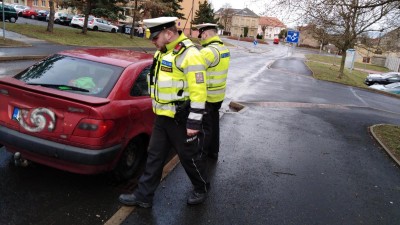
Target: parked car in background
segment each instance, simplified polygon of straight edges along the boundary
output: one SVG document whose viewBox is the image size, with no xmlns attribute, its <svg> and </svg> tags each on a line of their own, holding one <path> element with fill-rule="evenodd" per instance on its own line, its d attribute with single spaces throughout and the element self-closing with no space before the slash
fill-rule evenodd
<svg viewBox="0 0 400 225">
<path fill-rule="evenodd" d="M 22 17 L 34 19 L 36 18 L 38 14 L 38 10 L 36 9 L 28 8 L 30 9 L 24 9 L 22 12 Z"/>
<path fill-rule="evenodd" d="M 69 26 L 72 20 L 73 16 L 76 16 L 73 14 L 62 14 L 59 18 L 58 24 L 59 22 L 59 24 Z"/>
<path fill-rule="evenodd" d="M 22 11 L 26 9 L 29 9 L 30 7 L 23 5 L 14 4 L 12 5 L 16 11 L 18 15 L 18 16 L 22 16 Z"/>
<path fill-rule="evenodd" d="M 54 23 L 57 24 L 65 25 L 69 26 L 74 15 L 75 14 L 70 14 L 63 12 L 56 12 L 54 15 Z M 46 21 L 50 21 L 49 20 L 50 15 L 47 15 Z"/>
<path fill-rule="evenodd" d="M 70 23 L 72 27 L 82 28 L 84 24 L 84 22 L 85 16 L 81 14 L 73 16 L 71 21 Z M 89 21 L 93 18 L 94 18 L 93 16 L 89 16 L 88 21 Z"/>
<path fill-rule="evenodd" d="M 96 31 L 104 31 L 114 33 L 118 32 L 118 27 L 112 24 L 108 21 L 100 18 L 96 18 L 94 17 L 88 21 L 88 28 L 93 30 Z"/>
<path fill-rule="evenodd" d="M 69 50 L 50 56 L 16 75 L 0 78 L 0 143 L 11 153 L 19 153 L 23 161 L 28 160 L 66 171 L 82 174 L 94 174 L 112 170 L 118 178 L 129 178 L 141 165 L 145 160 L 146 151 L 154 120 L 151 100 L 149 96 L 146 78 L 154 59 L 151 54 L 120 49 L 101 49 L 83 49 Z"/>
<path fill-rule="evenodd" d="M 45 10 L 38 10 L 36 18 L 39 20 L 44 21 L 45 21 L 47 17 L 50 13 L 49 11 Z"/>
<path fill-rule="evenodd" d="M 398 82 L 400 82 L 400 72 L 386 72 L 388 73 L 376 74 L 369 74 L 366 78 L 364 82 L 366 85 L 381 84 L 388 84 Z"/>
<path fill-rule="evenodd" d="M 395 94 L 400 94 L 400 82 L 396 82 L 396 83 L 387 84 L 387 85 L 376 84 L 369 86 L 371 88 L 377 90 L 379 90 Z"/>
<path fill-rule="evenodd" d="M 277 37 L 275 37 L 273 41 L 273 44 L 279 44 L 279 38 Z"/>
<path fill-rule="evenodd" d="M 8 5 L 4 5 L 4 19 L 6 21 L 10 21 L 8 22 L 15 23 L 18 19 L 18 15 L 14 7 Z M 3 11 L 3 7 L 1 3 L 0 5 L 0 12 L 2 12 Z M 3 18 L 2 14 L 1 13 L 0 20 L 1 22 Z"/>
</svg>

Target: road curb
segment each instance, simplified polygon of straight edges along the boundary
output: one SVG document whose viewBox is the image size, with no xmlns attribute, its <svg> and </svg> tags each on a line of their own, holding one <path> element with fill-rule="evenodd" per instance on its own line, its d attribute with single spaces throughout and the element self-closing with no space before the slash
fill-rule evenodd
<svg viewBox="0 0 400 225">
<path fill-rule="evenodd" d="M 381 146 L 392 159 L 396 162 L 399 167 L 400 165 L 400 161 L 396 159 L 396 158 L 383 142 L 381 141 L 375 133 L 374 130 L 374 128 L 378 126 L 384 125 L 386 124 L 375 124 L 377 125 L 373 125 L 369 127 L 368 126 L 369 131 L 372 135 L 373 137 Z"/>
<path fill-rule="evenodd" d="M 42 59 L 48 56 L 46 55 L 30 55 L 28 56 L 4 56 L 0 57 L 0 61 L 7 61 L 24 60 L 35 60 Z"/>
</svg>

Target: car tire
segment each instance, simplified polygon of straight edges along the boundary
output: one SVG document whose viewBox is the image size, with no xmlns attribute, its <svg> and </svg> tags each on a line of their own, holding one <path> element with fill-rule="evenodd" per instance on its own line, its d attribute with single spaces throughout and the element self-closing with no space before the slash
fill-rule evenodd
<svg viewBox="0 0 400 225">
<path fill-rule="evenodd" d="M 59 18 L 58 20 L 57 18 L 54 22 L 55 24 L 59 24 L 60 22 Z"/>
<path fill-rule="evenodd" d="M 96 26 L 94 26 L 93 29 L 94 31 L 98 31 L 98 27 Z"/>
<path fill-rule="evenodd" d="M 30 16 L 31 19 L 35 19 L 35 16 L 33 15 Z"/>
<path fill-rule="evenodd" d="M 111 31 L 111 33 L 116 33 L 116 29 L 114 28 L 112 28 Z"/>
<path fill-rule="evenodd" d="M 147 145 L 143 138 L 137 137 L 130 141 L 124 150 L 119 160 L 117 165 L 113 171 L 113 176 L 115 180 L 120 181 L 124 181 L 133 177 L 134 174 L 139 171 L 140 168 L 144 166 L 147 156 Z"/>
<path fill-rule="evenodd" d="M 16 18 L 14 17 L 12 17 L 8 20 L 12 23 L 15 23 L 16 22 Z"/>
</svg>

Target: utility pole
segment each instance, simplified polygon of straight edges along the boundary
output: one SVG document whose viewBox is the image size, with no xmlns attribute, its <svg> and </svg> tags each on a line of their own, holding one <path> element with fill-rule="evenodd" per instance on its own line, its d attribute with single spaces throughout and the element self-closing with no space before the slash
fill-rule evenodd
<svg viewBox="0 0 400 225">
<path fill-rule="evenodd" d="M 194 8 L 194 0 L 192 0 L 191 14 L 190 29 L 190 37 L 192 37 L 192 26 L 193 18 L 194 10 L 193 12 Z"/>
</svg>

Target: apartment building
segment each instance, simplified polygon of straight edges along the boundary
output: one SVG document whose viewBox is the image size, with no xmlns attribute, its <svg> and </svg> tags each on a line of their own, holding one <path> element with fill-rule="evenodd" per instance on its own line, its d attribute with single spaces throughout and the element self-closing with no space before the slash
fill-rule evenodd
<svg viewBox="0 0 400 225">
<path fill-rule="evenodd" d="M 258 28 L 259 16 L 251 10 L 247 8 L 242 9 L 222 8 L 215 13 L 216 18 L 219 18 L 219 23 L 224 26 L 224 32 L 229 34 L 232 36 L 244 36 L 244 28 L 248 26 L 248 36 L 253 36 L 254 38 L 257 34 Z"/>
<path fill-rule="evenodd" d="M 278 36 L 281 31 L 281 30 L 286 29 L 286 25 L 283 24 L 278 18 L 274 17 L 260 17 L 259 19 L 258 30 L 258 34 L 264 36 L 264 39 L 274 39 L 274 37 L 278 37 Z M 265 29 L 264 31 L 262 30 Z"/>
</svg>

